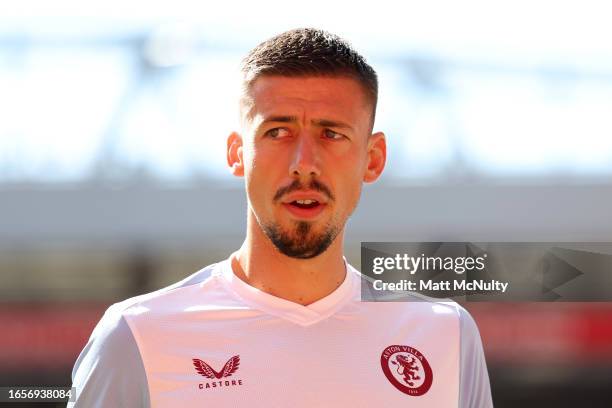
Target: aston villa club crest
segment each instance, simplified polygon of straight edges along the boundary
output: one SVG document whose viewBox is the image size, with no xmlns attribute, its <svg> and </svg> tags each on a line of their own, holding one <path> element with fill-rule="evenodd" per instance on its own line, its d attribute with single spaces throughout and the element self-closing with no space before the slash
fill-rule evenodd
<svg viewBox="0 0 612 408">
<path fill-rule="evenodd" d="M 235 355 L 228 360 L 220 371 L 217 371 L 204 361 L 200 359 L 194 358 L 192 360 L 194 366 L 197 373 L 207 378 L 221 381 L 215 381 L 199 384 L 200 389 L 218 388 L 231 386 L 242 385 L 242 379 L 221 380 L 225 377 L 230 377 L 238 370 L 240 363 L 240 359 L 239 355 Z"/>
<path fill-rule="evenodd" d="M 403 345 L 391 345 L 384 350 L 381 355 L 381 364 L 383 372 L 392 385 L 400 391 L 411 396 L 419 396 L 425 394 L 431 387 L 433 380 L 433 373 L 428 361 L 418 350 L 412 347 Z"/>
</svg>

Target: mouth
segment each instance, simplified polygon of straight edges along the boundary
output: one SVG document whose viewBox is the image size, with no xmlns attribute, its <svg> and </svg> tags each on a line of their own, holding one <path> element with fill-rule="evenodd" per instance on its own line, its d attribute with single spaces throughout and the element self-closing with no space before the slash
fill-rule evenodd
<svg viewBox="0 0 612 408">
<path fill-rule="evenodd" d="M 282 204 L 294 217 L 302 219 L 310 219 L 314 218 L 322 212 L 326 205 L 326 204 L 313 199 L 301 199 L 297 200 L 293 200 Z"/>
<path fill-rule="evenodd" d="M 316 200 L 308 199 L 304 200 L 295 200 L 290 202 L 289 204 L 298 207 L 298 208 L 309 209 L 317 207 L 317 206 L 321 204 Z"/>
</svg>

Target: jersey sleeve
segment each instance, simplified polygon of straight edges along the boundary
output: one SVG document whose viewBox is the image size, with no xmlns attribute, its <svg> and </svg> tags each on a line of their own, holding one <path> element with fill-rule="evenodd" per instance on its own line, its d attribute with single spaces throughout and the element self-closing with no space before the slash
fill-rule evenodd
<svg viewBox="0 0 612 408">
<path fill-rule="evenodd" d="M 72 372 L 72 386 L 76 388 L 76 398 L 75 402 L 68 403 L 67 408 L 130 407 L 150 407 L 148 386 L 144 367 L 137 344 L 130 328 L 121 312 L 120 304 L 115 304 L 108 309 L 94 330 L 88 342 L 78 357 Z"/>
<path fill-rule="evenodd" d="M 486 408 L 493 407 L 489 378 L 482 343 L 479 332 L 475 322 L 471 316 L 464 308 L 459 306 L 461 338 L 460 339 L 460 375 L 459 408 Z"/>
</svg>

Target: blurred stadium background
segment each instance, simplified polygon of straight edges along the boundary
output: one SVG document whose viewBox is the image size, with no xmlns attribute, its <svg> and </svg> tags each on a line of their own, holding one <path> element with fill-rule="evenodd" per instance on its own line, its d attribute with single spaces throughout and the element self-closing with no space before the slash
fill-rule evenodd
<svg viewBox="0 0 612 408">
<path fill-rule="evenodd" d="M 317 26 L 347 37 L 379 72 L 381 87 L 376 129 L 387 132 L 390 154 L 387 170 L 378 184 L 365 187 L 361 205 L 351 221 L 346 245 L 348 258 L 358 266 L 360 241 L 612 241 L 612 31 L 604 3 L 547 1 L 498 4 L 482 1 L 454 3 L 410 2 L 401 6 L 386 0 L 365 7 L 315 0 L 300 8 L 269 0 L 243 5 L 232 1 L 215 4 L 214 10 L 193 2 L 176 1 L 162 5 L 147 2 L 83 4 L 70 0 L 47 3 L 28 1 L 3 5 L 0 14 L 0 328 L 0 385 L 69 385 L 72 364 L 107 306 L 114 302 L 168 285 L 227 255 L 242 242 L 246 205 L 241 179 L 233 179 L 225 167 L 224 138 L 237 126 L 237 66 L 242 55 L 262 40 L 292 27 Z M 610 303 L 467 304 L 483 336 L 496 407 L 612 406 L 612 307 Z"/>
</svg>

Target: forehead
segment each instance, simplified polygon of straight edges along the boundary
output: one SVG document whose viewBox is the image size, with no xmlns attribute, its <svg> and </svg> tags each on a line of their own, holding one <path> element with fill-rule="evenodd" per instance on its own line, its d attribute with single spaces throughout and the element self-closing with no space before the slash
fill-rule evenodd
<svg viewBox="0 0 612 408">
<path fill-rule="evenodd" d="M 371 107 L 361 84 L 352 78 L 344 77 L 299 77 L 263 76 L 256 79 L 251 85 L 245 96 L 245 111 L 246 119 L 256 120 L 260 117 L 282 114 L 319 116 L 324 119 L 334 119 L 354 122 L 369 121 Z"/>
</svg>

